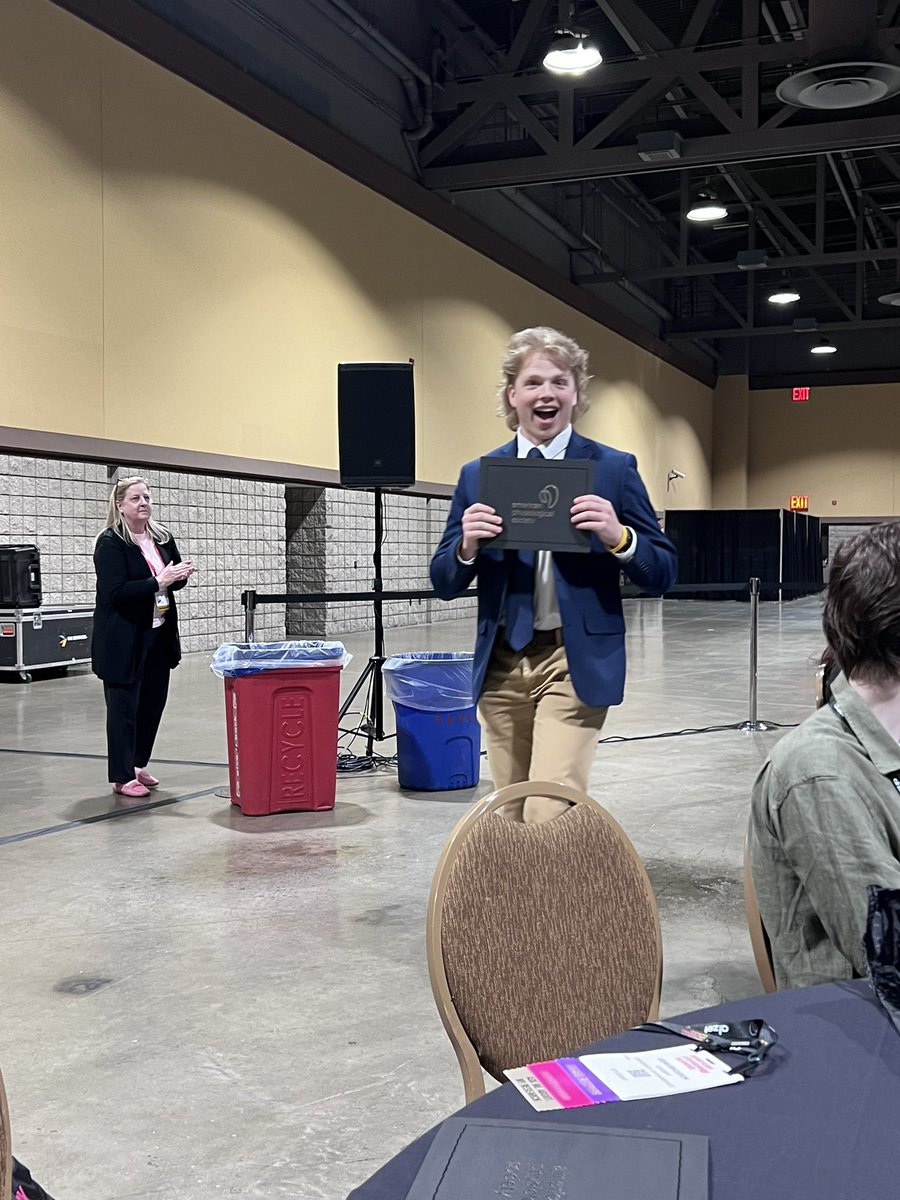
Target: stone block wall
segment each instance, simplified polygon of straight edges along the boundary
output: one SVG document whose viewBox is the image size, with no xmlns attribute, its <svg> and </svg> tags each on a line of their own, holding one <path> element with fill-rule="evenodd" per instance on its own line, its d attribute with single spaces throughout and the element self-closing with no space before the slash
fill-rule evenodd
<svg viewBox="0 0 900 1200">
<path fill-rule="evenodd" d="M 155 517 L 172 531 L 182 556 L 194 560 L 198 572 L 179 596 L 179 619 L 185 651 L 210 651 L 224 641 L 243 641 L 244 618 L 239 595 L 248 586 L 262 592 L 332 593 L 370 591 L 373 577 L 374 497 L 372 492 L 260 482 L 150 469 L 130 464 L 96 464 L 0 454 L 0 543 L 36 544 L 40 550 L 45 605 L 93 605 L 96 590 L 92 556 L 94 539 L 104 525 L 109 495 L 116 476 L 143 475 L 151 485 Z M 429 590 L 428 564 L 444 528 L 450 501 L 395 493 L 383 494 L 382 570 L 385 590 Z M 258 607 L 254 621 L 256 640 L 342 636 L 373 629 L 372 602 L 330 601 L 318 605 Z M 448 603 L 436 600 L 388 601 L 384 604 L 385 627 L 413 625 L 467 615 L 476 607 L 474 598 Z"/>
<path fill-rule="evenodd" d="M 211 650 L 222 642 L 243 639 L 243 610 L 240 604 L 241 589 L 252 584 L 260 591 L 285 590 L 285 524 L 284 487 L 278 484 L 145 469 L 138 466 L 110 466 L 0 454 L 0 543 L 35 544 L 40 548 L 44 605 L 94 604 L 95 582 L 92 557 L 94 539 L 105 523 L 108 499 L 117 470 L 124 475 L 144 475 L 154 496 L 154 516 L 172 531 L 182 556 L 194 560 L 198 572 L 179 596 L 179 622 L 185 651 Z M 258 609 L 256 629 L 259 640 L 280 640 L 284 635 L 284 612 L 279 606 Z"/>
<path fill-rule="evenodd" d="M 94 604 L 95 578 L 92 560 L 93 543 L 104 522 L 110 488 L 107 467 L 100 465 L 0 454 L 0 544 L 35 544 L 40 550 L 44 605 Z"/>
<path fill-rule="evenodd" d="M 372 589 L 374 538 L 374 493 L 333 488 L 289 487 L 287 491 L 288 553 L 287 572 L 291 590 L 309 593 L 364 592 Z M 450 500 L 432 499 L 400 493 L 383 494 L 382 576 L 385 591 L 430 590 L 429 561 L 443 531 Z M 343 634 L 370 630 L 373 626 L 371 601 L 360 602 L 336 600 L 320 605 L 289 606 L 286 625 L 292 637 L 339 637 Z M 448 603 L 425 599 L 384 601 L 384 626 L 396 627 L 461 617 L 475 608 L 475 598 Z"/>
</svg>

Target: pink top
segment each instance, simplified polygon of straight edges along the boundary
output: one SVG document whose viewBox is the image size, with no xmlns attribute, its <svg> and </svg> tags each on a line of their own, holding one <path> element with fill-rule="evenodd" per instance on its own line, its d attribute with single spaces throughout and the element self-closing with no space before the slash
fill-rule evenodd
<svg viewBox="0 0 900 1200">
<path fill-rule="evenodd" d="M 136 535 L 136 541 L 154 577 L 158 576 L 164 569 L 165 563 L 161 555 L 157 544 L 150 534 L 146 534 L 141 538 Z M 165 610 L 168 606 L 167 590 L 163 588 L 156 595 L 152 627 L 157 628 L 163 624 Z M 165 604 L 161 609 L 159 596 L 165 597 Z"/>
</svg>

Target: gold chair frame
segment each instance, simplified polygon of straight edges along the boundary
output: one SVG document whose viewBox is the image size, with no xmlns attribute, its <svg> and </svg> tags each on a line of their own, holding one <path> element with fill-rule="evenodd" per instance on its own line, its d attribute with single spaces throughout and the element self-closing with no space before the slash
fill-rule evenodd
<svg viewBox="0 0 900 1200">
<path fill-rule="evenodd" d="M 0 1074 L 0 1200 L 9 1200 L 12 1194 L 12 1156 L 10 1123 L 8 1107 L 2 1076 Z"/>
<path fill-rule="evenodd" d="M 747 925 L 755 962 L 761 984 L 766 994 L 778 991 L 771 954 L 771 946 L 760 914 L 757 895 L 750 866 L 748 839 L 746 835 L 744 840 L 743 863 L 744 902 Z"/>
</svg>

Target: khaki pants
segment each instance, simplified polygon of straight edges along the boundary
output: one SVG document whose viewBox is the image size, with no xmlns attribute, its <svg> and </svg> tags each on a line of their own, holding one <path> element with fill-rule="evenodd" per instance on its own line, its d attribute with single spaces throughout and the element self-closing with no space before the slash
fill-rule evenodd
<svg viewBox="0 0 900 1200">
<path fill-rule="evenodd" d="M 488 761 L 495 789 L 530 779 L 555 781 L 586 792 L 599 734 L 609 709 L 589 707 L 579 699 L 572 684 L 565 650 L 559 633 L 540 633 L 523 651 L 513 651 L 499 638 L 494 647 L 477 709 L 485 737 Z M 569 806 L 563 801 L 537 796 L 507 806 L 506 816 L 534 823 L 550 819 Z"/>
</svg>

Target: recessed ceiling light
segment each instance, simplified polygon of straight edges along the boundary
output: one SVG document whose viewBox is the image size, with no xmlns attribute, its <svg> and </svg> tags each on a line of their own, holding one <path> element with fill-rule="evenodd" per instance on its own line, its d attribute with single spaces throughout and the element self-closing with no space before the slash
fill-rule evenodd
<svg viewBox="0 0 900 1200">
<path fill-rule="evenodd" d="M 812 354 L 827 355 L 837 352 L 837 348 L 826 336 L 821 339 L 809 349 Z"/>
</svg>

